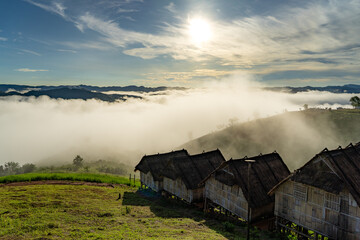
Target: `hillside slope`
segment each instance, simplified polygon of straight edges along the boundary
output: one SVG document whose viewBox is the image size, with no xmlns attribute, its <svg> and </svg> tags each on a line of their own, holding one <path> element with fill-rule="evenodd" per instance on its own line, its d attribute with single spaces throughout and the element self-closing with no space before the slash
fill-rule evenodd
<svg viewBox="0 0 360 240">
<path fill-rule="evenodd" d="M 355 143 L 360 141 L 360 110 L 321 110 L 309 109 L 311 110 L 296 112 L 289 112 L 271 117 L 235 125 L 214 133 L 209 134 L 184 144 L 181 148 L 185 148 L 191 153 L 219 148 L 227 159 L 231 158 L 235 159 L 250 156 L 276 151 L 281 155 L 283 159 L 291 170 L 298 168 L 326 147 L 330 149 L 336 148 L 340 145 L 344 147 L 351 142 Z"/>
<path fill-rule="evenodd" d="M 295 93 L 301 92 L 316 91 L 323 91 L 335 93 L 360 93 L 360 85 L 354 84 L 345 84 L 347 85 L 339 86 L 335 86 L 315 87 L 310 86 L 300 87 L 292 87 L 288 86 L 284 87 L 267 87 L 263 89 L 267 90 L 282 92 Z"/>
</svg>

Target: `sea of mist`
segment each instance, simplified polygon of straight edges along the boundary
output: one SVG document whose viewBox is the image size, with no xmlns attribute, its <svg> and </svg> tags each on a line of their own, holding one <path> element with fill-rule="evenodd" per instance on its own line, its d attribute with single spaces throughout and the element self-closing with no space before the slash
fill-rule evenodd
<svg viewBox="0 0 360 240">
<path fill-rule="evenodd" d="M 51 99 L 45 96 L 39 97 L 20 97 L 16 96 L 0 98 L 0 166 L 6 162 L 13 161 L 21 163 L 37 163 L 47 165 L 58 165 L 71 162 L 74 157 L 79 154 L 87 161 L 102 159 L 122 162 L 128 164 L 135 165 L 143 155 L 174 150 L 186 142 L 206 134 L 223 128 L 235 122 L 244 122 L 281 113 L 285 111 L 295 111 L 307 104 L 311 107 L 327 108 L 350 107 L 348 99 L 355 94 L 337 94 L 326 92 L 305 92 L 293 94 L 267 91 L 262 90 L 260 84 L 243 76 L 234 76 L 219 82 L 212 82 L 200 87 L 183 91 L 169 91 L 158 94 L 141 94 L 144 99 L 129 99 L 124 102 L 109 103 L 96 100 L 73 100 Z"/>
</svg>

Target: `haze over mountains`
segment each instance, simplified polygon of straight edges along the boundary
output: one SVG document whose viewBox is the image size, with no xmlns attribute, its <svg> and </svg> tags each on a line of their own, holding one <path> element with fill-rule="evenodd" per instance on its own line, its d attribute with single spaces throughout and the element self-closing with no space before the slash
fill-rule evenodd
<svg viewBox="0 0 360 240">
<path fill-rule="evenodd" d="M 0 96 L 0 164 L 10 161 L 25 163 L 63 164 L 72 160 L 76 155 L 80 155 L 88 161 L 102 159 L 134 164 L 145 154 L 172 151 L 189 141 L 219 130 L 227 126 L 273 116 L 288 111 L 295 111 L 307 104 L 311 107 L 335 109 L 339 107 L 351 108 L 349 100 L 355 93 L 335 93 L 324 91 L 311 91 L 292 93 L 288 92 L 270 91 L 257 83 L 241 76 L 236 76 L 219 82 L 206 82 L 202 87 L 185 89 L 181 88 L 151 88 L 131 86 L 123 87 L 69 86 L 38 86 L 0 85 L 3 94 L 14 94 L 19 96 Z M 250 143 L 255 135 L 261 140 L 261 132 L 266 133 L 267 138 L 275 139 L 286 131 L 285 121 L 276 121 L 263 130 L 251 131 L 245 135 L 235 133 L 229 139 L 219 143 L 215 139 L 210 147 L 222 149 L 227 157 L 239 158 L 249 154 L 255 155 L 261 152 L 277 150 L 286 157 L 285 145 L 266 145 L 264 141 L 252 145 L 257 148 L 248 148 L 250 153 L 244 151 L 243 141 Z M 208 149 L 206 144 L 198 147 L 190 147 L 196 154 Z M 286 143 L 294 142 L 292 134 L 281 137 Z M 319 151 L 324 146 L 317 142 L 312 144 L 314 150 Z M 300 128 L 302 120 L 295 120 L 292 129 Z M 310 133 L 303 129 L 296 138 L 309 142 L 306 138 L 301 138 L 301 133 Z M 321 140 L 318 136 L 326 136 L 315 132 L 313 139 Z M 289 156 L 289 161 L 301 161 Z M 298 149 L 289 144 L 289 149 Z M 230 149 L 223 149 L 225 143 Z M 244 139 L 237 143 L 239 136 Z M 272 128 L 278 131 L 269 132 Z M 270 134 L 276 134 L 275 138 Z"/>
<path fill-rule="evenodd" d="M 270 153 L 276 150 L 281 156 L 290 169 L 295 169 L 300 167 L 314 156 L 325 148 L 334 149 L 339 146 L 346 147 L 350 142 L 355 143 L 360 142 L 360 110 L 331 110 L 310 109 L 305 111 L 289 112 L 267 118 L 263 118 L 244 123 L 234 124 L 222 130 L 202 136 L 183 145 L 179 148 L 184 148 L 192 152 L 207 151 L 213 149 L 219 148 L 227 159 L 232 158 L 241 158 L 245 156 L 255 156 L 261 153 L 265 154 Z"/>
<path fill-rule="evenodd" d="M 71 85 L 49 86 L 36 86 L 24 85 L 0 84 L 0 96 L 22 96 L 27 97 L 32 96 L 36 97 L 41 96 L 47 96 L 51 98 L 70 99 L 80 99 L 84 100 L 93 99 L 110 102 L 119 101 L 124 101 L 130 98 L 142 98 L 138 95 L 127 94 L 109 93 L 107 92 L 126 92 L 149 93 L 155 93 L 170 90 L 185 90 L 188 88 L 178 87 L 163 87 L 165 86 L 158 87 L 130 86 L 109 86 L 105 87 L 85 85 Z M 265 87 L 262 89 L 266 90 L 280 92 L 293 93 L 315 91 L 338 93 L 360 93 L 360 85 L 351 84 L 340 86 L 312 87 L 311 86 L 301 87 Z"/>
</svg>

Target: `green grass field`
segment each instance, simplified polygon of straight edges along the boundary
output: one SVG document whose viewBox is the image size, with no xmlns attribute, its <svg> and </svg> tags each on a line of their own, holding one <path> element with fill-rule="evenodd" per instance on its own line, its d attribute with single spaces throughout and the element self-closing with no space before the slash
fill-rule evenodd
<svg viewBox="0 0 360 240">
<path fill-rule="evenodd" d="M 125 184 L 129 185 L 130 183 L 128 178 L 120 176 L 104 174 L 80 173 L 26 173 L 28 174 L 12 175 L 8 176 L 0 177 L 0 183 L 24 182 L 34 181 L 51 180 L 60 180 L 77 181 L 81 181 L 101 183 L 121 184 Z M 134 182 L 136 186 L 141 186 L 138 180 Z M 132 186 L 134 184 L 132 180 Z"/>
<path fill-rule="evenodd" d="M 242 225 L 233 226 L 210 217 L 206 215 L 199 209 L 185 204 L 174 199 L 164 199 L 149 191 L 139 193 L 137 187 L 122 185 L 116 185 L 113 189 L 112 187 L 61 185 L 43 185 L 9 186 L 0 183 L 0 239 L 140 239 L 245 239 L 246 228 Z M 276 237 L 270 237 L 271 233 L 252 230 L 254 239 L 280 239 Z M 122 198 L 117 200 L 120 192 Z"/>
</svg>

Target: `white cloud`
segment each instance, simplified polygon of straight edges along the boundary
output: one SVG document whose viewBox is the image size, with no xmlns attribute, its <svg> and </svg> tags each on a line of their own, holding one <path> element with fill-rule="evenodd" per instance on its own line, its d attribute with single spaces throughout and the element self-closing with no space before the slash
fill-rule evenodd
<svg viewBox="0 0 360 240">
<path fill-rule="evenodd" d="M 196 85 L 203 84 L 203 79 L 210 80 L 219 79 L 229 75 L 233 73 L 232 71 L 223 71 L 212 69 L 194 69 L 196 70 L 185 72 L 186 71 L 180 72 L 169 72 L 163 71 L 143 74 L 146 76 L 146 81 L 144 84 L 151 82 L 153 84 L 158 86 L 161 85 L 165 85 L 167 86 L 171 84 L 173 86 L 183 85 L 187 85 L 191 82 L 191 85 Z M 198 84 L 195 84 L 197 78 L 199 79 Z"/>
<path fill-rule="evenodd" d="M 302 53 L 311 52 L 317 52 L 325 58 L 338 59 L 336 54 L 320 53 L 357 43 L 360 36 L 360 17 L 358 17 L 359 5 L 351 1 L 346 4 L 338 1 L 334 1 L 328 5 L 317 3 L 309 4 L 302 8 L 295 8 L 283 9 L 279 12 L 275 12 L 273 16 L 256 16 L 237 19 L 231 22 L 214 21 L 210 23 L 215 36 L 210 41 L 199 48 L 192 44 L 186 30 L 187 22 L 177 25 L 167 25 L 160 34 L 155 35 L 125 30 L 116 23 L 111 21 L 105 21 L 88 13 L 79 18 L 82 25 L 101 34 L 109 42 L 116 46 L 125 48 L 124 53 L 146 59 L 150 59 L 162 55 L 169 55 L 176 59 L 210 60 L 215 59 L 222 61 L 224 65 L 236 65 L 248 67 L 278 61 L 296 60 L 302 57 Z M 127 48 L 130 43 L 142 43 L 145 47 L 135 48 Z M 166 7 L 172 9 L 174 5 L 170 4 Z M 359 61 L 355 57 L 350 60 Z M 305 64 L 301 62 L 297 66 Z"/>
<path fill-rule="evenodd" d="M 130 9 L 118 8 L 117 11 L 119 13 L 127 13 L 138 12 L 138 10 L 136 9 Z"/>
<path fill-rule="evenodd" d="M 66 16 L 65 12 L 66 8 L 60 2 L 56 2 L 56 1 L 51 2 L 51 5 L 48 5 L 36 2 L 32 0 L 24 0 L 27 1 L 29 3 L 41 8 L 47 11 L 57 14 L 66 19 L 69 20 L 68 16 Z"/>
<path fill-rule="evenodd" d="M 130 43 L 141 42 L 147 37 L 145 36 L 151 37 L 151 35 L 144 34 L 132 31 L 125 30 L 119 27 L 115 22 L 102 20 L 93 16 L 89 13 L 87 13 L 78 19 L 86 28 L 93 30 L 99 33 L 104 36 L 106 40 L 116 46 L 124 47 Z"/>
<path fill-rule="evenodd" d="M 32 54 L 37 56 L 41 56 L 41 54 L 31 50 L 23 49 L 18 49 L 22 52 Z"/>
<path fill-rule="evenodd" d="M 50 70 L 38 69 L 33 69 L 25 68 L 21 68 L 19 69 L 15 69 L 15 71 L 24 72 L 46 72 Z"/>
<path fill-rule="evenodd" d="M 67 21 L 72 22 L 74 23 L 76 28 L 77 28 L 82 32 L 83 32 L 83 28 L 81 24 L 82 23 L 79 23 L 72 17 L 66 14 L 65 11 L 67 9 L 61 2 L 55 1 L 51 1 L 51 4 L 49 5 L 40 3 L 33 0 L 24 0 L 27 2 L 33 5 L 41 8 L 49 12 L 56 14 L 60 16 Z"/>
<path fill-rule="evenodd" d="M 73 48 L 76 49 L 88 49 L 103 50 L 107 50 L 114 49 L 113 45 L 109 45 L 108 43 L 104 42 L 88 41 L 90 42 L 62 42 L 61 44 L 67 47 Z"/>
<path fill-rule="evenodd" d="M 62 52 L 76 53 L 77 53 L 77 51 L 68 49 L 57 49 L 57 51 Z"/>
<path fill-rule="evenodd" d="M 176 13 L 176 7 L 174 3 L 172 2 L 171 2 L 163 8 L 165 8 L 165 9 L 172 13 Z"/>
<path fill-rule="evenodd" d="M 117 46 L 126 54 L 146 59 L 150 59 L 166 55 L 178 60 L 211 61 L 215 60 L 222 65 L 228 65 L 247 69 L 257 66 L 264 67 L 276 65 L 279 71 L 284 70 L 303 68 L 307 70 L 313 70 L 315 66 L 319 68 L 332 69 L 340 65 L 345 68 L 353 70 L 360 64 L 360 54 L 358 41 L 360 37 L 360 4 L 354 0 L 341 1 L 335 0 L 328 2 L 308 2 L 301 7 L 292 7 L 286 6 L 273 11 L 271 15 L 254 15 L 246 18 L 242 17 L 229 21 L 207 19 L 214 35 L 210 40 L 199 47 L 194 45 L 188 33 L 188 18 L 197 16 L 182 16 L 178 13 L 174 18 L 184 20 L 175 24 L 164 23 L 159 32 L 152 34 L 128 30 L 120 26 L 117 22 L 99 17 L 90 12 L 79 16 L 68 17 L 65 13 L 65 7 L 58 3 L 53 2 L 49 5 L 40 4 L 31 0 L 27 0 L 31 3 L 48 11 L 56 13 L 68 21 L 72 21 L 77 28 L 83 33 L 87 28 L 101 34 L 101 38 L 98 42 L 93 41 L 88 43 L 70 43 L 81 48 L 90 48 L 102 50 L 112 49 Z M 303 57 L 312 58 L 322 58 L 329 61 L 311 63 L 302 61 Z M 126 3 L 113 1 L 105 4 L 113 4 L 121 12 L 131 11 L 121 7 Z M 175 11 L 175 4 L 171 2 L 164 7 L 171 12 Z M 142 47 L 130 47 L 135 43 L 140 43 Z"/>
<path fill-rule="evenodd" d="M 0 41 L 7 41 L 9 39 L 2 37 L 0 37 Z"/>
<path fill-rule="evenodd" d="M 80 31 L 83 32 L 84 32 L 84 25 L 80 23 L 76 22 L 77 23 L 74 23 L 76 28 Z"/>
</svg>

